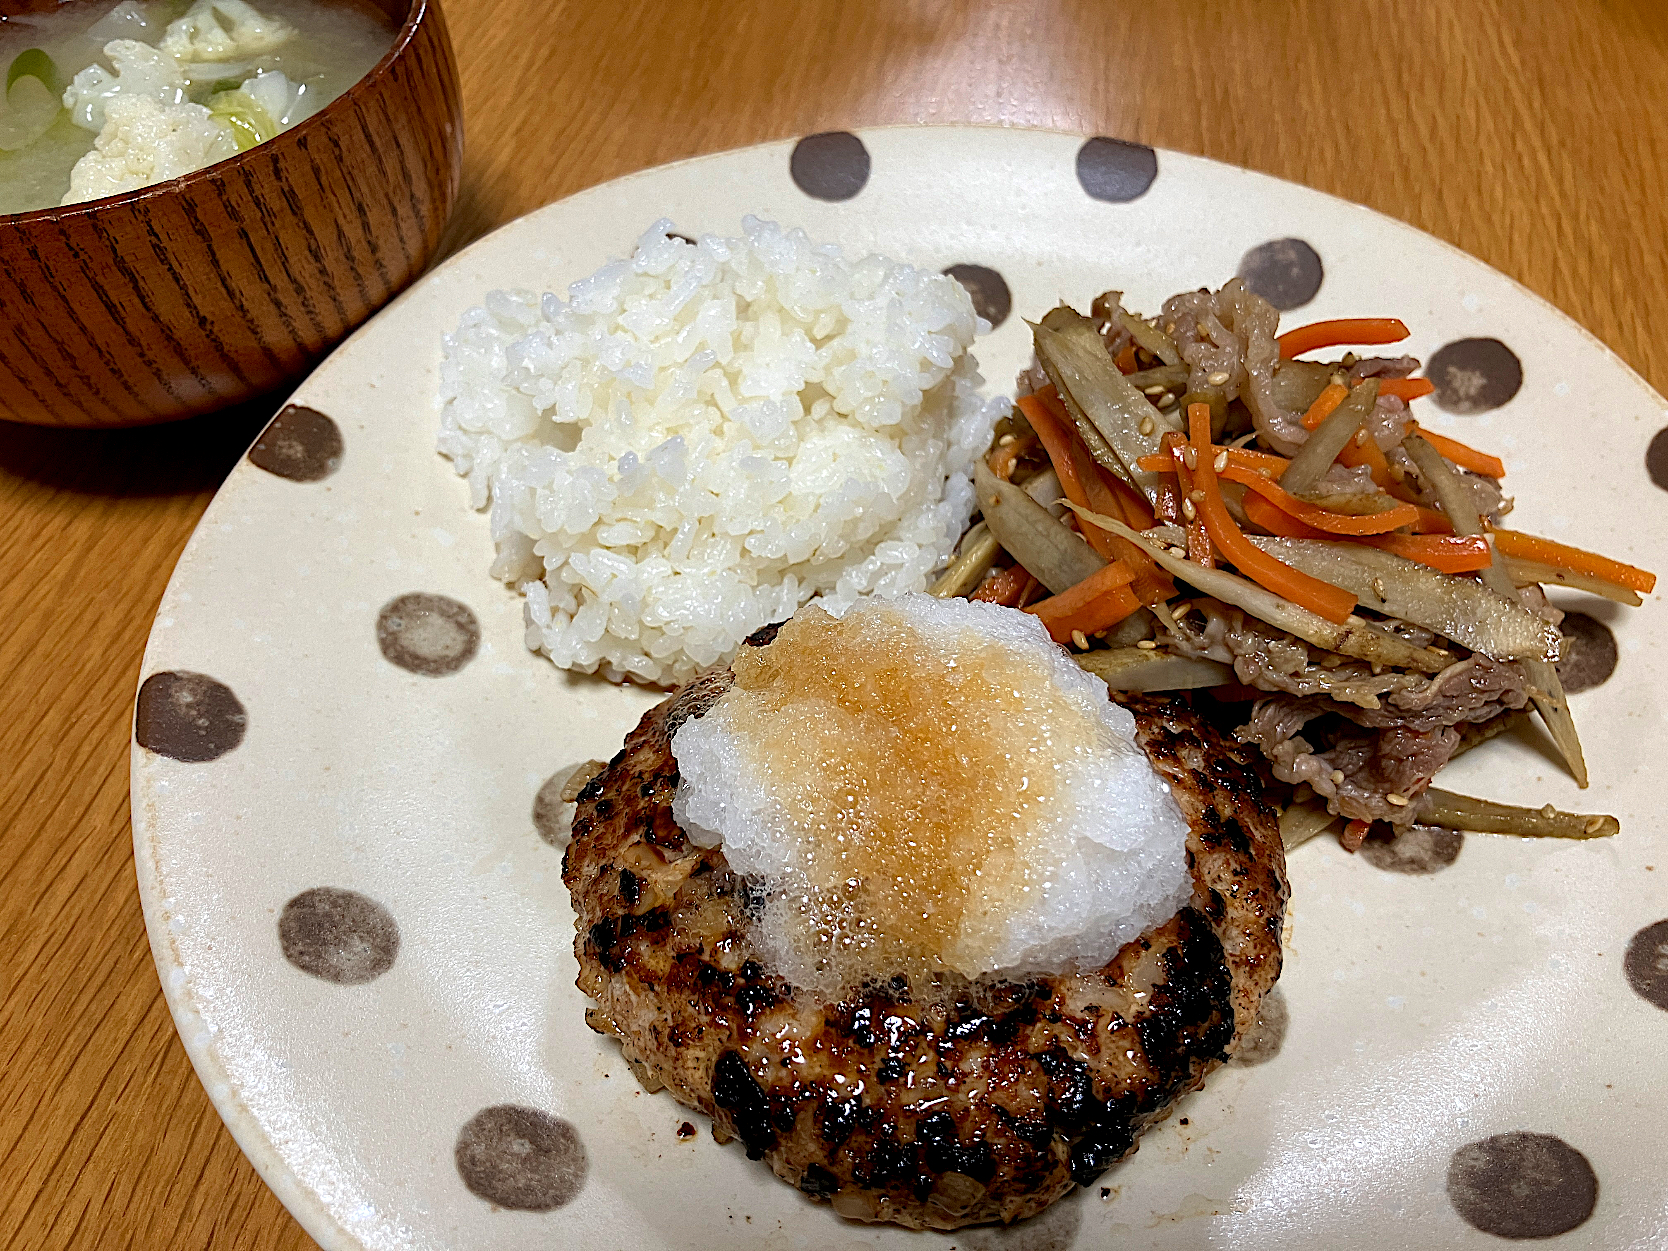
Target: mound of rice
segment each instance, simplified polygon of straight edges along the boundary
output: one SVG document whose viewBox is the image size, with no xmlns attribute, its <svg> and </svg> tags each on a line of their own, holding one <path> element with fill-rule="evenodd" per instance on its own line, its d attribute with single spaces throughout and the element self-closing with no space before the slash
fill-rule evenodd
<svg viewBox="0 0 1668 1251">
<path fill-rule="evenodd" d="M 526 595 L 527 644 L 562 667 L 661 685 L 673 685 L 733 653 L 749 633 L 819 595 L 838 610 L 863 595 L 920 591 L 949 556 L 972 510 L 971 468 L 1005 405 L 979 399 L 980 376 L 969 348 L 981 325 L 962 286 L 947 277 L 874 256 L 849 262 L 838 249 L 749 216 L 740 238 L 704 237 L 695 245 L 668 235 L 673 223 L 658 220 L 638 241 L 634 254 L 569 287 L 568 298 L 495 290 L 444 339 L 439 448 L 468 479 L 475 508 L 488 506 L 497 555 L 490 572 Z"/>
<path fill-rule="evenodd" d="M 831 1001 L 863 981 L 900 972 L 931 974 L 939 968 L 969 980 L 1102 967 L 1125 942 L 1173 915 L 1190 897 L 1186 818 L 1136 742 L 1134 717 L 1049 637 L 1037 617 L 997 605 L 913 594 L 857 604 L 837 623 L 809 605 L 766 648 L 747 648 L 735 662 L 735 684 L 702 716 L 684 721 L 671 741 L 680 780 L 672 808 L 680 826 L 701 846 L 723 845 L 726 861 L 764 893 L 756 934 L 773 969 Z"/>
</svg>

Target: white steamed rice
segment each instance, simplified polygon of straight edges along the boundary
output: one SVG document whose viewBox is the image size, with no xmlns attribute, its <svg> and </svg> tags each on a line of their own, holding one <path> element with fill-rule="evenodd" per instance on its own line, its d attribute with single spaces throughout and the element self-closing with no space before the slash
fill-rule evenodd
<svg viewBox="0 0 1668 1251">
<path fill-rule="evenodd" d="M 954 279 L 875 256 L 850 262 L 837 248 L 749 216 L 741 238 L 702 237 L 695 245 L 669 237 L 670 221 L 655 222 L 630 256 L 569 287 L 567 302 L 552 294 L 493 291 L 444 340 L 439 448 L 468 479 L 474 507 L 490 506 L 496 575 L 526 596 L 527 643 L 561 667 L 669 686 L 732 654 L 748 634 L 818 596 L 836 613 L 870 592 L 886 597 L 923 589 L 949 556 L 972 510 L 971 470 L 1006 402 L 981 400 L 972 343 L 981 326 L 966 292 Z"/>
</svg>

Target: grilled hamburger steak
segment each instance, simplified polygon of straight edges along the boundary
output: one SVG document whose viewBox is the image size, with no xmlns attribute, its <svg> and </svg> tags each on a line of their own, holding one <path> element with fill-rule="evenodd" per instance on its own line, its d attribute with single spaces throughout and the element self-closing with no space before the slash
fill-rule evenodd
<svg viewBox="0 0 1668 1251">
<path fill-rule="evenodd" d="M 1098 972 L 1029 977 L 943 1004 L 899 976 L 826 1005 L 785 983 L 762 963 L 749 925 L 761 906 L 759 892 L 729 867 L 722 849 L 694 846 L 671 815 L 679 777 L 670 739 L 687 719 L 702 716 L 735 681 L 727 667 L 698 676 L 646 715 L 611 764 L 581 792 L 563 873 L 575 906 L 580 989 L 596 1002 L 586 1022 L 616 1038 L 641 1083 L 711 1115 L 716 1139 L 740 1138 L 749 1156 L 846 1217 L 939 1229 L 1032 1216 L 1075 1185 L 1087 1186 L 1135 1148 L 1137 1136 L 1235 1051 L 1280 971 L 1285 881 L 1281 843 L 1256 750 L 1223 737 L 1178 700 L 1131 698 L 1138 742 L 1175 794 L 1189 827 L 1186 852 L 1195 890 L 1188 907 L 1123 948 Z M 777 630 L 769 626 L 748 643 L 767 646 Z"/>
</svg>

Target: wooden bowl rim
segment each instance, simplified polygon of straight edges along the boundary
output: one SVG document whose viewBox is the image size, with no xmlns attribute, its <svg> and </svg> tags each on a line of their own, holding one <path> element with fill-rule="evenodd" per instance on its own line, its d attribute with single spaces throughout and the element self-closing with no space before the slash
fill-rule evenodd
<svg viewBox="0 0 1668 1251">
<path fill-rule="evenodd" d="M 406 50 L 431 9 L 439 11 L 439 0 L 410 0 L 408 11 L 388 50 L 368 72 L 323 108 L 288 130 L 247 150 L 184 175 L 120 194 L 71 205 L 50 206 L 18 213 L 0 214 L 0 226 L 26 228 L 31 225 L 119 210 L 144 200 L 178 193 L 266 150 L 264 155 L 273 155 L 271 147 L 305 132 L 347 103 L 354 96 L 385 75 Z"/>
</svg>

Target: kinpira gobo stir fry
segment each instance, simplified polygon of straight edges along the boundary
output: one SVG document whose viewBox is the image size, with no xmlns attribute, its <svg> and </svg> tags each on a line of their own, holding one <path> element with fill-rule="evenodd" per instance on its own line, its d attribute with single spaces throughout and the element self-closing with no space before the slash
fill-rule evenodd
<svg viewBox="0 0 1668 1251">
<path fill-rule="evenodd" d="M 1433 788 L 1432 779 L 1456 755 L 1538 712 L 1578 785 L 1587 786 L 1587 766 L 1558 673 L 1561 613 L 1546 601 L 1543 585 L 1569 587 L 1636 607 L 1656 577 L 1611 559 L 1506 527 L 1500 460 L 1420 426 L 1410 405 L 1433 390 L 1410 356 L 1309 359 L 1311 353 L 1398 342 L 1409 333 L 1398 319 L 1328 320 L 1278 334 L 1278 312 L 1236 279 L 1218 291 L 1177 294 L 1150 320 L 1124 309 L 1117 291 L 1097 298 L 1088 317 L 1059 306 L 1033 326 L 1037 364 L 1020 376 L 1020 397 L 974 477 L 983 519 L 970 530 L 933 593 L 990 600 L 1033 612 L 1084 667 L 1120 691 L 1200 690 L 1250 709 L 1237 733 L 1263 750 L 1277 779 L 1291 788 L 1281 829 L 1289 848 L 1345 820 L 1341 842 L 1354 851 L 1377 822 L 1392 835 L 1416 823 L 1479 831 L 1584 838 L 1616 833 L 1615 817 L 1513 807 Z"/>
</svg>

